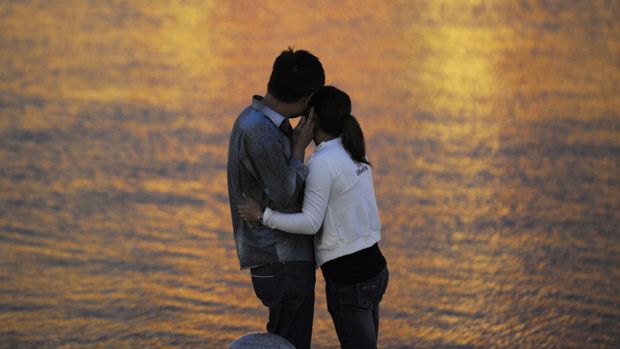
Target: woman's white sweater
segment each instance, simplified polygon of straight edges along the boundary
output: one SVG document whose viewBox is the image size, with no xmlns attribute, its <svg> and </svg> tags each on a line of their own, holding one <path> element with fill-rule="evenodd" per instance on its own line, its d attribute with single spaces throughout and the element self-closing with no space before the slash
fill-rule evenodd
<svg viewBox="0 0 620 349">
<path fill-rule="evenodd" d="M 364 163 L 356 163 L 343 147 L 341 137 L 322 143 L 318 146 L 308 162 L 309 172 L 306 182 L 302 212 L 289 214 L 278 212 L 267 208 L 263 215 L 263 224 L 271 228 L 298 234 L 315 235 L 315 250 L 316 262 L 319 266 L 330 260 L 359 251 L 371 246 L 380 240 L 380 220 L 373 186 L 372 167 Z"/>
</svg>

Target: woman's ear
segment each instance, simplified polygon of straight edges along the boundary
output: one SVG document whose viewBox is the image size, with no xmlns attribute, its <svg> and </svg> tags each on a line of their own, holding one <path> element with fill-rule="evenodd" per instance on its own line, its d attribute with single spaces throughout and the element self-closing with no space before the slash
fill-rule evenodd
<svg viewBox="0 0 620 349">
<path fill-rule="evenodd" d="M 318 125 L 317 115 L 314 110 L 314 107 L 310 107 L 308 113 L 309 120 L 310 119 L 312 119 L 314 123 L 313 127 L 313 131 L 316 132 Z"/>
</svg>

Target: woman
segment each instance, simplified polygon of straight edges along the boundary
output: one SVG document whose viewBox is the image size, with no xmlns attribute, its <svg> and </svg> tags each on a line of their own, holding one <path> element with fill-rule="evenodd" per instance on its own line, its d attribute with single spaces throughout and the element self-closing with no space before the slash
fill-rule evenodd
<svg viewBox="0 0 620 349">
<path fill-rule="evenodd" d="M 326 295 L 328 306 L 342 348 L 376 348 L 379 322 L 379 304 L 386 289 L 389 277 L 385 259 L 377 245 L 380 238 L 380 223 L 373 185 L 372 169 L 366 157 L 363 133 L 357 121 L 351 114 L 351 100 L 347 94 L 332 86 L 325 86 L 311 97 L 309 104 L 311 108 L 310 120 L 314 120 L 313 141 L 318 145 L 308 163 L 309 173 L 306 181 L 302 213 L 288 214 L 260 208 L 256 201 L 249 199 L 239 206 L 241 216 L 248 221 L 263 224 L 272 228 L 297 234 L 315 234 L 315 248 L 316 264 L 320 266 L 326 282 Z"/>
</svg>

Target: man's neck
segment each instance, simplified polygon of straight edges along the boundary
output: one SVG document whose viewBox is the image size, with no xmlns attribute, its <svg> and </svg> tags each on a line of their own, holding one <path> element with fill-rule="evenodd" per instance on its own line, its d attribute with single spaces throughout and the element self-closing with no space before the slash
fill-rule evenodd
<svg viewBox="0 0 620 349">
<path fill-rule="evenodd" d="M 291 118 L 291 115 L 287 115 L 288 113 L 287 114 L 288 109 L 286 103 L 280 101 L 275 98 L 275 97 L 268 93 L 263 98 L 262 102 L 267 106 L 278 113 L 287 118 Z"/>
</svg>

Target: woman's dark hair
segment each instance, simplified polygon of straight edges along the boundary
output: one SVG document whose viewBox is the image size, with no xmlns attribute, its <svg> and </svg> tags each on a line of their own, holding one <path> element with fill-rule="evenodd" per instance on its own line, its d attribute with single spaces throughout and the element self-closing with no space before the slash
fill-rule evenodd
<svg viewBox="0 0 620 349">
<path fill-rule="evenodd" d="M 355 162 L 370 164 L 366 157 L 364 136 L 360 126 L 355 117 L 351 113 L 351 99 L 346 93 L 333 86 L 325 86 L 315 93 L 311 98 L 308 104 L 313 107 L 317 118 L 315 121 L 320 129 L 329 134 L 336 137 L 341 136 L 344 148 L 349 152 Z"/>
<path fill-rule="evenodd" d="M 268 92 L 280 101 L 288 103 L 295 102 L 301 98 L 309 96 L 325 85 L 325 74 L 322 65 L 317 57 L 305 50 L 299 50 L 295 51 L 290 47 L 278 56 L 274 62 L 272 71 L 268 85 Z"/>
</svg>

